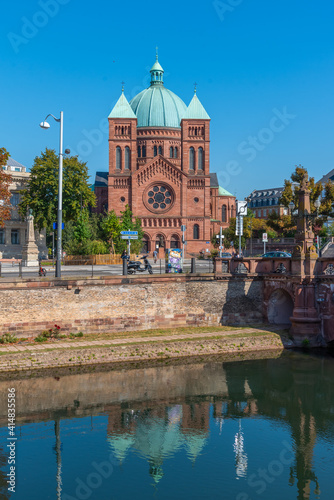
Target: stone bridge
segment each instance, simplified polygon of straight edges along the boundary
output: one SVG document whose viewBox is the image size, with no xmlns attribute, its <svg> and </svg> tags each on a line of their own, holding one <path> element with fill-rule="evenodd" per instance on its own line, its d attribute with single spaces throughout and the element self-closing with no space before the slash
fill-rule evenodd
<svg viewBox="0 0 334 500">
<path fill-rule="evenodd" d="M 311 345 L 320 345 L 324 342 L 329 343 L 334 343 L 334 256 L 319 258 L 312 247 L 306 255 L 301 252 L 295 252 L 292 258 L 250 258 L 238 259 L 234 258 L 230 260 L 216 259 L 215 266 L 215 278 L 219 280 L 227 276 L 242 276 L 262 278 L 263 282 L 263 313 L 266 320 L 272 324 L 291 324 L 291 333 L 296 341 L 301 343 L 307 339 Z"/>
</svg>

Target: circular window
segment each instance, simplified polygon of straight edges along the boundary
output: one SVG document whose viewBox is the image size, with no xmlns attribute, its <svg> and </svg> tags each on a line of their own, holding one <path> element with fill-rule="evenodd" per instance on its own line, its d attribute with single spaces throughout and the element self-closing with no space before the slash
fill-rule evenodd
<svg viewBox="0 0 334 500">
<path fill-rule="evenodd" d="M 199 202 L 199 198 L 197 197 L 195 197 L 194 200 L 195 203 L 198 203 Z"/>
<path fill-rule="evenodd" d="M 164 185 L 157 184 L 153 186 L 150 186 L 147 190 L 143 200 L 147 207 L 147 208 L 156 210 L 165 211 L 171 208 L 173 201 L 173 195 L 172 191 L 168 186 Z"/>
<path fill-rule="evenodd" d="M 121 202 L 125 202 L 125 197 L 122 197 L 120 198 Z"/>
</svg>

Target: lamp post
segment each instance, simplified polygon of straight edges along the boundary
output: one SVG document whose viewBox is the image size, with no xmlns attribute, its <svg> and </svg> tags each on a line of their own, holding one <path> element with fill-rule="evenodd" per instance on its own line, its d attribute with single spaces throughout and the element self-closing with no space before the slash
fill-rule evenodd
<svg viewBox="0 0 334 500">
<path fill-rule="evenodd" d="M 53 116 L 54 120 L 60 123 L 60 137 L 59 160 L 58 185 L 58 200 L 57 223 L 57 239 L 56 266 L 56 270 L 55 277 L 61 277 L 61 269 L 62 247 L 62 185 L 63 163 L 63 113 L 61 110 L 59 119 L 51 114 L 47 115 L 44 121 L 40 125 L 41 128 L 46 129 L 50 128 L 50 124 L 46 121 L 49 116 Z"/>
</svg>

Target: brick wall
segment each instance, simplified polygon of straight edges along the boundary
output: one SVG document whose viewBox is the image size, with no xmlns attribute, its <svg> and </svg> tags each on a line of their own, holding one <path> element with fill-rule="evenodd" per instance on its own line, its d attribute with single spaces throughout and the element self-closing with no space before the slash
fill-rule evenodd
<svg viewBox="0 0 334 500">
<path fill-rule="evenodd" d="M 31 280 L 27 281 L 0 281 L 0 333 L 13 332 L 18 336 L 36 335 L 44 329 L 52 328 L 56 324 L 60 325 L 63 331 L 74 332 L 102 332 L 149 329 L 154 328 L 193 325 L 241 324 L 261 322 L 263 318 L 262 310 L 263 282 L 255 278 L 248 279 L 233 277 L 217 281 L 207 276 L 179 276 L 173 277 L 113 277 L 109 279 L 62 280 L 46 281 Z"/>
</svg>

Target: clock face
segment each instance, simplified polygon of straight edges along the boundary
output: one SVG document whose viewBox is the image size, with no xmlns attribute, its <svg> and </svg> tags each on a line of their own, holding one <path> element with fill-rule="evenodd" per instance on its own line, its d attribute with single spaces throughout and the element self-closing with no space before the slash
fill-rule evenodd
<svg viewBox="0 0 334 500">
<path fill-rule="evenodd" d="M 173 191 L 169 186 L 162 184 L 157 183 L 149 187 L 149 189 L 145 191 L 144 196 L 144 203 L 149 210 L 157 212 L 165 212 L 169 210 L 173 204 L 174 200 L 174 196 Z"/>
</svg>

